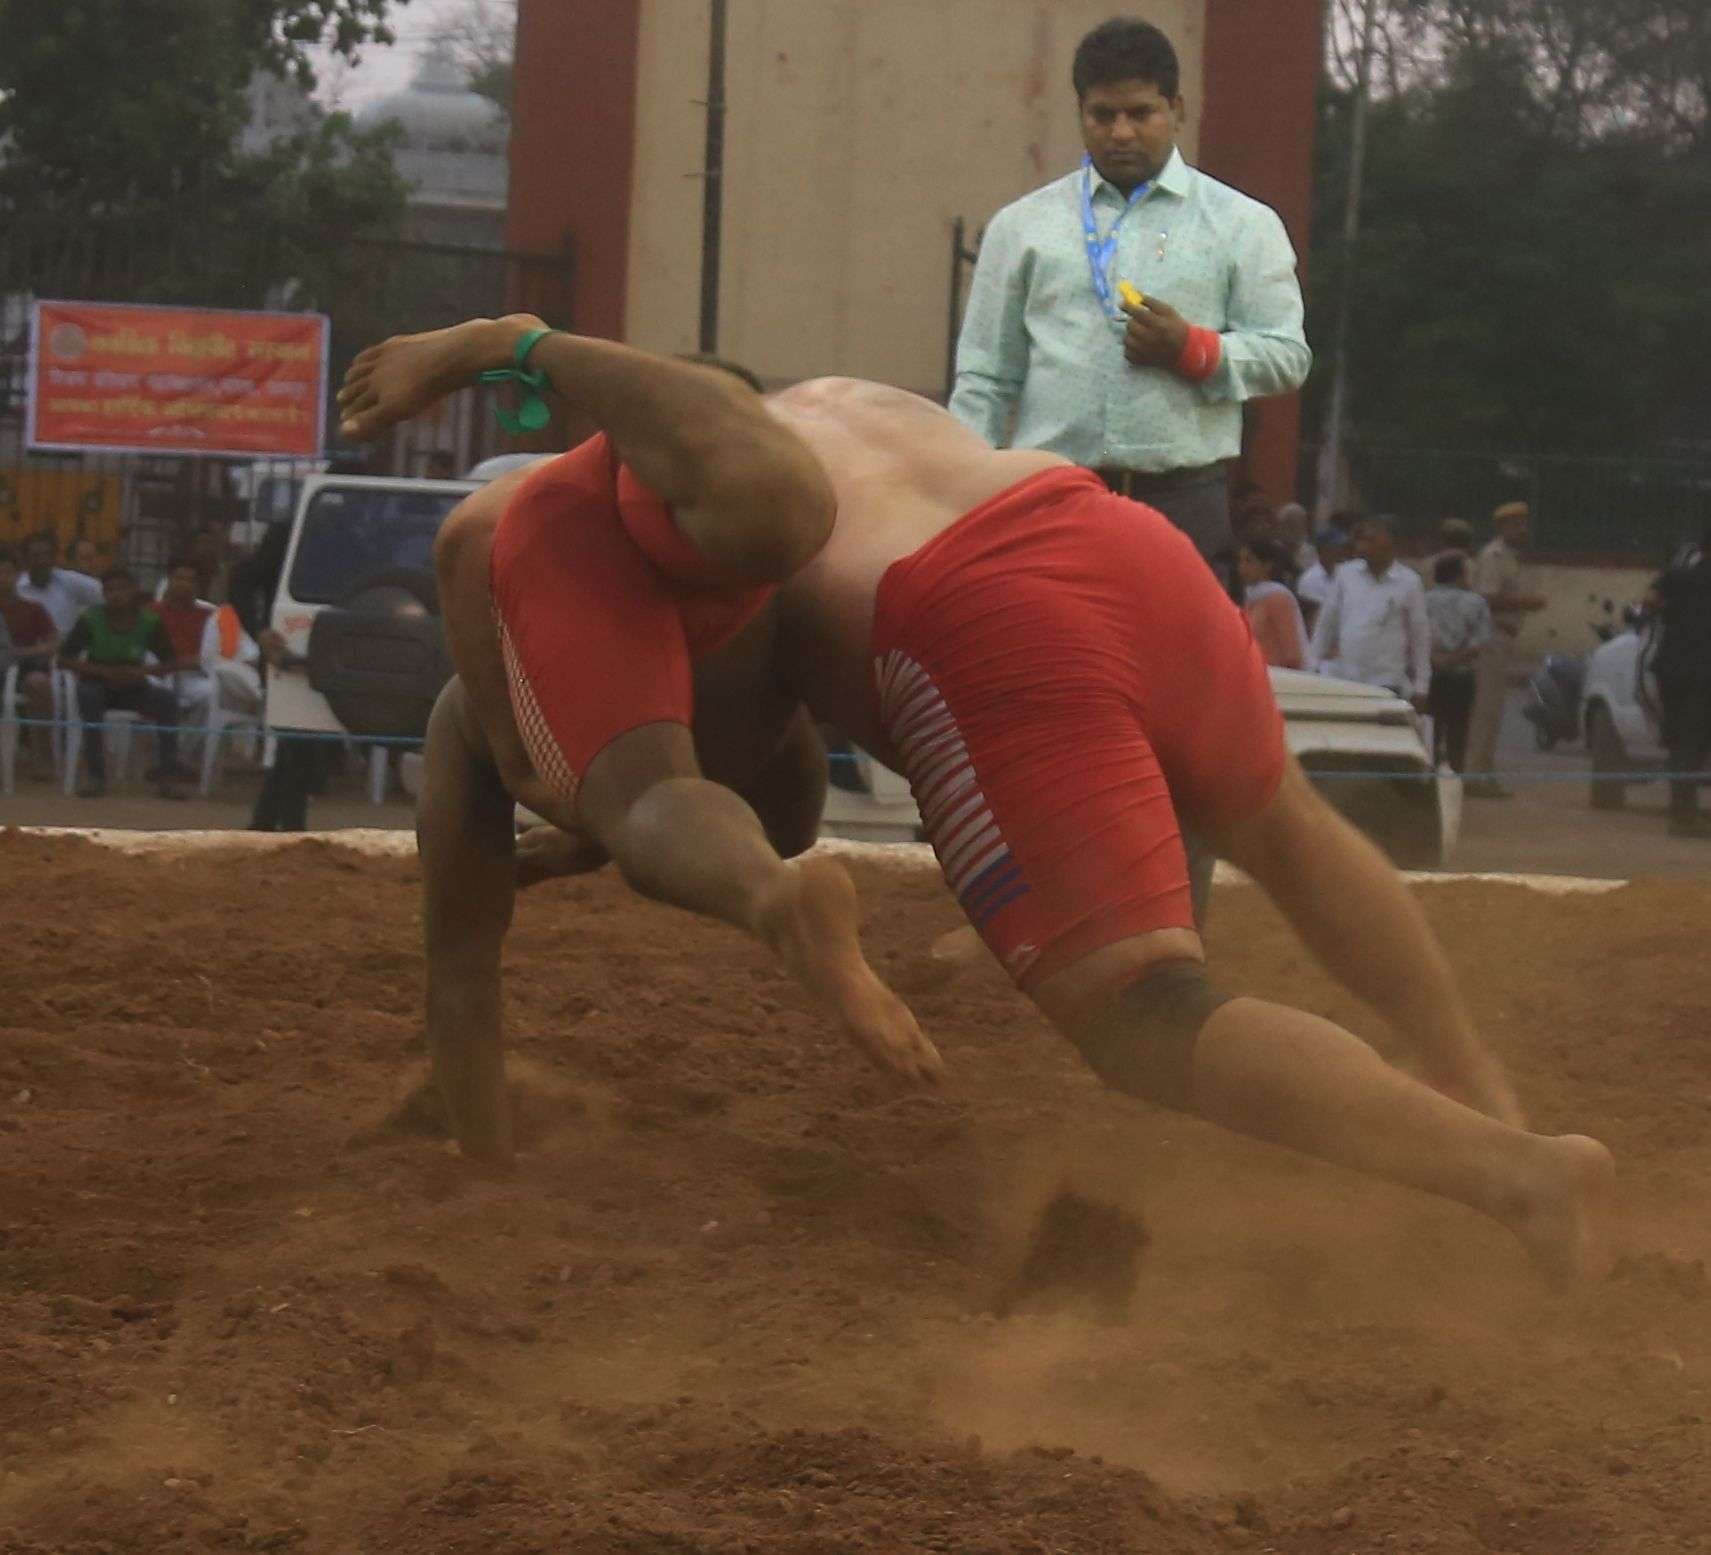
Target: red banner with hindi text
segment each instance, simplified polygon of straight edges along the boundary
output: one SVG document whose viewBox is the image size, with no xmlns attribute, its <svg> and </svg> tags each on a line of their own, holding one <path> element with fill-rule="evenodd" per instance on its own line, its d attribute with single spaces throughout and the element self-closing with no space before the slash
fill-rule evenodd
<svg viewBox="0 0 1711 1555">
<path fill-rule="evenodd" d="M 322 314 L 253 312 L 39 300 L 32 321 L 26 440 L 37 448 L 121 450 L 184 454 L 318 457 L 321 453 L 326 397 L 328 322 Z"/>
</svg>

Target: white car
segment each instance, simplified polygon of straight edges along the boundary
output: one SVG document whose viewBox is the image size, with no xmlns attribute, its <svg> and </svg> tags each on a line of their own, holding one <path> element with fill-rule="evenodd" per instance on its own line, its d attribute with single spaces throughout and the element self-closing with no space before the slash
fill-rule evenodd
<svg viewBox="0 0 1711 1555">
<path fill-rule="evenodd" d="M 1624 804 L 1628 782 L 1642 780 L 1648 770 L 1667 771 L 1667 753 L 1662 742 L 1660 705 L 1653 664 L 1657 640 L 1654 622 L 1631 611 L 1629 628 L 1602 645 L 1590 656 L 1583 693 L 1582 716 L 1591 768 L 1590 803 L 1596 809 L 1617 809 Z"/>
</svg>

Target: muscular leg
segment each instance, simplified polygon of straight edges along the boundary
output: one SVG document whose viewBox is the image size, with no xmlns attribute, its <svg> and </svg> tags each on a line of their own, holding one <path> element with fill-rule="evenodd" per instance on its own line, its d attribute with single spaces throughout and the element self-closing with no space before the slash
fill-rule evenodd
<svg viewBox="0 0 1711 1555">
<path fill-rule="evenodd" d="M 468 707 L 462 683 L 454 678 L 443 691 L 430 718 L 425 745 L 423 789 L 418 807 L 417 837 L 423 875 L 427 1037 L 432 1065 L 454 1132 L 466 1156 L 504 1166 L 512 1157 L 511 1125 L 504 1087 L 500 983 L 501 946 L 511 920 L 513 898 L 512 807 Z"/>
<path fill-rule="evenodd" d="M 1521 1111 L 1500 1066 L 1479 1039 L 1443 951 L 1399 876 L 1377 849 L 1315 792 L 1297 764 L 1290 761 L 1276 796 L 1257 817 L 1222 830 L 1217 838 L 1218 852 L 1258 881 L 1328 972 L 1391 1023 L 1417 1053 L 1427 1079 L 1434 1085 L 1503 1121 L 1521 1124 Z"/>
<path fill-rule="evenodd" d="M 1243 1134 L 1467 1205 L 1509 1227 L 1550 1278 L 1599 1278 L 1610 1269 L 1614 1169 L 1605 1147 L 1585 1137 L 1533 1135 L 1475 1111 L 1394 1069 L 1357 1038 L 1327 1020 L 1263 1000 L 1241 997 L 1219 1005 L 1191 1038 L 1186 1095 L 1171 1099 L 1195 1115 Z M 1148 979 L 1166 965 L 1200 960 L 1199 938 L 1186 930 L 1165 930 L 1112 944 L 1031 990 L 1036 1003 L 1083 1052 L 1157 1043 L 1147 1005 Z"/>
<path fill-rule="evenodd" d="M 774 850 L 757 815 L 737 793 L 700 776 L 690 731 L 679 724 L 653 724 L 631 731 L 611 743 L 590 765 L 578 795 L 579 818 L 639 894 L 726 922 L 756 935 L 815 998 L 837 1015 L 851 1038 L 873 1063 L 916 1082 L 941 1076 L 943 1063 L 906 1008 L 869 969 L 859 945 L 859 911 L 853 885 L 842 866 L 823 857 L 787 865 Z"/>
<path fill-rule="evenodd" d="M 729 785 L 755 810 L 769 843 L 781 858 L 789 859 L 807 851 L 817 841 L 826 792 L 826 750 L 811 719 L 800 709 L 779 746 L 759 770 L 733 779 Z M 518 890 L 548 880 L 595 872 L 611 860 L 604 848 L 583 829 L 568 831 L 550 824 L 532 827 L 518 836 L 516 846 L 516 883 Z"/>
</svg>

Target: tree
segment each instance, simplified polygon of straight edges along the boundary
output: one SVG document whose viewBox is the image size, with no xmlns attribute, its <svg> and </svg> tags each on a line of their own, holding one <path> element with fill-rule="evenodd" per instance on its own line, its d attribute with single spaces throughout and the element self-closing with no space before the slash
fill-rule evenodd
<svg viewBox="0 0 1711 1555">
<path fill-rule="evenodd" d="M 517 0 L 464 0 L 445 18 L 443 36 L 468 77 L 470 89 L 496 103 L 509 120 L 514 101 L 514 50 L 517 19 Z"/>
<path fill-rule="evenodd" d="M 1711 391 L 1699 366 L 1711 351 L 1711 301 L 1701 279 L 1711 259 L 1711 136 L 1706 117 L 1711 74 L 1711 13 L 1691 0 L 1383 0 L 1357 266 L 1339 238 L 1350 148 L 1352 98 L 1347 70 L 1347 19 L 1334 11 L 1327 54 L 1310 304 L 1314 338 L 1326 340 L 1352 274 L 1351 395 L 1353 429 L 1369 444 L 1577 452 L 1680 448 L 1708 423 Z M 1315 383 L 1308 416 L 1322 416 L 1324 385 Z"/>
<path fill-rule="evenodd" d="M 323 44 L 348 57 L 367 44 L 391 41 L 385 22 L 391 0 L 148 0 L 0 0 L 0 142 L 5 144 L 0 191 L 32 208 L 168 196 L 201 187 L 225 165 L 244 118 L 244 91 L 255 72 L 266 69 L 312 84 L 311 48 Z"/>
</svg>

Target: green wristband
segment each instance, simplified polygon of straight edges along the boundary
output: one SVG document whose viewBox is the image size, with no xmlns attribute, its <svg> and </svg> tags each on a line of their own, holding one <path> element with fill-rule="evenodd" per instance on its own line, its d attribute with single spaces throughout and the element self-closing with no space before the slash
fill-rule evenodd
<svg viewBox="0 0 1711 1555">
<path fill-rule="evenodd" d="M 495 406 L 496 419 L 503 430 L 514 436 L 541 431 L 550 423 L 551 413 L 541 392 L 551 387 L 545 371 L 528 369 L 524 364 L 535 346 L 552 331 L 546 328 L 536 328 L 520 337 L 512 353 L 513 365 L 481 372 L 477 381 L 490 384 L 518 383 L 522 390 L 515 413 L 500 404 Z"/>
</svg>

